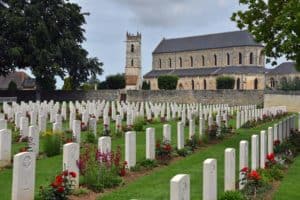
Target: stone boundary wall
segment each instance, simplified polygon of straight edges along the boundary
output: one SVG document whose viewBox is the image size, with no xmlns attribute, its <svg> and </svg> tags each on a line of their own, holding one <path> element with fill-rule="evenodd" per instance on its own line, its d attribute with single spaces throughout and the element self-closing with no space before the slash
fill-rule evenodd
<svg viewBox="0 0 300 200">
<path fill-rule="evenodd" d="M 157 91 L 143 90 L 138 91 L 134 90 L 129 90 L 127 93 L 127 101 L 141 101 L 164 102 L 191 103 L 215 104 L 220 103 L 232 105 L 238 105 L 253 104 L 260 105 L 264 103 L 266 107 L 282 105 L 286 105 L 289 111 L 300 111 L 300 91 L 288 91 L 290 92 L 280 91 L 244 90 L 203 90 L 199 91 L 187 90 L 172 90 L 168 91 L 160 90 Z M 35 101 L 36 99 L 45 100 L 63 101 L 102 100 L 121 100 L 121 94 L 126 92 L 122 90 L 109 90 L 87 91 L 64 91 L 60 90 L 48 92 L 44 91 L 38 93 L 35 91 L 16 91 L 16 92 L 0 90 L 0 97 L 17 97 L 17 101 Z"/>
<path fill-rule="evenodd" d="M 127 91 L 127 101 L 143 101 L 162 102 L 166 102 L 189 103 L 194 103 L 215 104 L 219 103 L 233 105 L 240 105 L 251 104 L 262 105 L 264 97 L 264 90 L 252 90 L 254 91 L 246 90 L 200 90 L 171 90 L 167 91 L 163 90 L 152 91 L 146 90 L 141 90 L 139 91 Z"/>
<path fill-rule="evenodd" d="M 291 112 L 300 112 L 300 91 L 266 91 L 264 97 L 264 105 L 265 107 L 280 106 L 286 106 L 288 111 Z"/>
</svg>

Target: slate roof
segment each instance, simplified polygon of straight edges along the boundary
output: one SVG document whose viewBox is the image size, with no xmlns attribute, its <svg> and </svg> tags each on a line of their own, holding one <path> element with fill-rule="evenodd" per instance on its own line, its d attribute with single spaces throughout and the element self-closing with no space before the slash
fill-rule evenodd
<svg viewBox="0 0 300 200">
<path fill-rule="evenodd" d="M 195 68 L 183 69 L 157 70 L 153 70 L 144 75 L 144 78 L 156 78 L 161 75 L 175 75 L 179 77 L 192 77 L 205 76 L 209 76 L 227 74 L 261 74 L 265 73 L 266 69 L 264 67 L 254 66 L 229 66 L 227 67 L 217 67 Z"/>
<path fill-rule="evenodd" d="M 283 63 L 278 66 L 274 68 L 269 70 L 268 75 L 286 74 L 290 74 L 299 73 L 295 68 L 295 62 L 285 62 Z"/>
<path fill-rule="evenodd" d="M 32 86 L 33 84 L 32 85 L 33 79 L 34 81 L 34 87 L 35 85 L 35 80 L 30 77 L 24 72 L 20 71 L 18 72 L 13 72 L 9 74 L 6 76 L 0 76 L 0 89 L 3 90 L 7 89 L 8 87 L 10 82 L 12 81 L 16 83 L 18 89 L 30 88 L 34 88 L 33 87 L 29 87 L 27 86 Z"/>
<path fill-rule="evenodd" d="M 153 54 L 178 52 L 187 51 L 202 50 L 209 49 L 224 48 L 228 47 L 251 46 L 262 46 L 262 44 L 256 42 L 251 34 L 247 31 L 235 31 L 231 32 L 219 33 L 213 34 L 196 36 L 179 38 L 169 39 L 163 39 L 156 48 L 153 52 Z"/>
</svg>

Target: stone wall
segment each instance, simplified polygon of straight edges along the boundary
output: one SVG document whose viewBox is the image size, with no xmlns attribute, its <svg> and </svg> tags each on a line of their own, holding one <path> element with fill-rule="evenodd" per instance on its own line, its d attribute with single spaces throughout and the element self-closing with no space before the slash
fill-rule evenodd
<svg viewBox="0 0 300 200">
<path fill-rule="evenodd" d="M 266 91 L 264 97 L 264 105 L 265 107 L 278 106 L 287 106 L 287 110 L 290 112 L 300 112 L 300 91 Z"/>
<path fill-rule="evenodd" d="M 232 105 L 258 104 L 263 104 L 264 94 L 263 90 L 248 91 L 226 90 L 213 90 L 215 91 L 209 90 L 202 91 L 184 90 L 175 90 L 165 91 L 161 90 L 155 91 L 142 90 L 138 91 L 127 91 L 127 101 L 141 101 L 164 102 L 190 103 L 198 102 L 196 103 L 213 104 L 220 103 Z"/>
</svg>

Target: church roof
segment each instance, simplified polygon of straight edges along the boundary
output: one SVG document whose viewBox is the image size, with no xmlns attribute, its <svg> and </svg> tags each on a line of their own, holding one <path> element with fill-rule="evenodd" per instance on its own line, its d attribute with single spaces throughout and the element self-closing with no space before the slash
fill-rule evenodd
<svg viewBox="0 0 300 200">
<path fill-rule="evenodd" d="M 262 44 L 256 42 L 251 34 L 247 31 L 236 31 L 232 32 L 229 32 L 212 34 L 196 36 L 179 38 L 169 39 L 163 39 L 156 48 L 153 52 L 153 54 L 178 52 L 187 51 L 202 50 L 209 49 L 224 48 L 228 47 L 251 46 L 262 46 Z"/>
<path fill-rule="evenodd" d="M 205 76 L 209 76 L 227 74 L 261 74 L 265 73 L 266 69 L 264 67 L 254 66 L 230 66 L 226 67 L 219 67 L 199 68 L 179 69 L 156 70 L 153 70 L 144 75 L 144 78 L 157 78 L 158 76 L 165 75 L 175 75 L 179 77 L 190 77 Z"/>
<path fill-rule="evenodd" d="M 295 67 L 295 62 L 285 62 L 283 63 L 278 66 L 274 68 L 269 70 L 268 74 L 270 75 L 283 74 L 289 74 L 300 73 L 300 72 L 297 71 Z"/>
</svg>

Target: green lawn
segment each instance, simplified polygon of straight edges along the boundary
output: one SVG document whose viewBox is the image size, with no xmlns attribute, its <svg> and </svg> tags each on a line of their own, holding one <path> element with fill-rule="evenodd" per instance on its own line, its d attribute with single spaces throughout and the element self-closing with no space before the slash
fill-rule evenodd
<svg viewBox="0 0 300 200">
<path fill-rule="evenodd" d="M 287 174 L 282 181 L 278 190 L 275 194 L 273 199 L 276 200 L 296 200 L 300 199 L 300 194 L 299 190 L 300 186 L 300 157 L 298 156 L 295 161 L 289 169 Z"/>
<path fill-rule="evenodd" d="M 231 138 L 223 141 L 221 143 L 214 145 L 176 162 L 166 168 L 162 168 L 154 173 L 142 177 L 135 181 L 112 193 L 106 195 L 100 198 L 102 200 L 136 199 L 150 200 L 156 200 L 169 199 L 169 183 L 171 178 L 177 174 L 190 174 L 191 186 L 191 199 L 202 199 L 202 173 L 203 161 L 208 158 L 217 158 L 218 182 L 218 191 L 220 195 L 224 190 L 224 154 L 225 148 L 231 147 L 236 148 L 236 157 L 239 157 L 238 147 L 241 140 L 249 140 L 249 153 L 251 147 L 250 139 L 252 134 L 259 134 L 261 130 L 266 129 L 275 122 L 272 123 L 268 123 L 259 127 L 251 129 L 239 129 L 237 134 Z M 236 168 L 238 174 L 238 160 L 237 158 Z M 251 159 L 251 155 L 249 154 L 249 159 Z"/>
</svg>

